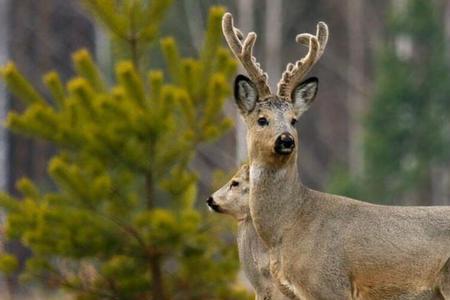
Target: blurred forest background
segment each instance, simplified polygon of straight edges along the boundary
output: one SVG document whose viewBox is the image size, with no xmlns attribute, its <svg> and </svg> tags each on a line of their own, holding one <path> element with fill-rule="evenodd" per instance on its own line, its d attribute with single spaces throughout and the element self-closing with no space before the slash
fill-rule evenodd
<svg viewBox="0 0 450 300">
<path fill-rule="evenodd" d="M 156 1 L 167 3 L 156 32 L 148 42 L 141 57 L 143 69 L 161 69 L 172 75 L 173 84 L 177 83 L 167 57 L 171 58 L 170 41 L 162 42 L 162 52 L 159 39 L 170 35 L 175 39 L 182 57 L 200 56 L 199 64 L 214 58 L 227 60 L 226 55 L 218 50 L 209 56 L 205 54 L 203 43 L 211 6 L 221 5 L 234 14 L 237 26 L 245 32 L 254 31 L 259 34 L 254 53 L 268 74 L 272 85 L 276 84 L 287 63 L 299 59 L 306 51 L 293 41 L 298 32 L 314 32 L 317 21 L 325 21 L 331 30 L 326 52 L 310 74 L 320 78 L 319 95 L 311 110 L 302 117 L 298 126 L 301 139 L 300 152 L 301 177 L 305 184 L 315 189 L 341 194 L 376 203 L 404 205 L 450 205 L 450 0 L 381 0 L 377 1 L 285 0 L 194 0 Z M 115 47 L 105 26 L 105 16 L 94 16 L 80 0 L 0 0 L 0 64 L 12 60 L 24 75 L 46 98 L 52 94 L 47 91 L 40 77 L 52 70 L 57 71 L 62 81 L 68 81 L 81 71 L 71 59 L 73 53 L 83 47 L 89 50 L 107 82 L 114 82 L 117 61 L 131 57 Z M 246 157 L 244 128 L 232 101 L 224 101 L 223 116 L 211 110 L 215 120 L 205 120 L 205 124 L 219 127 L 209 136 L 198 136 L 198 143 L 187 146 L 191 155 L 173 164 L 193 171 L 188 174 L 176 174 L 177 178 L 196 177 L 187 183 L 182 197 L 195 196 L 195 217 L 208 218 L 208 224 L 225 222 L 223 217 L 206 215 L 203 200 L 213 190 L 211 178 L 216 171 L 233 172 Z M 35 203 L 43 203 L 33 189 L 51 191 L 59 188 L 47 171 L 50 159 L 60 153 L 58 143 L 35 132 L 27 133 L 35 138 L 25 137 L 2 126 L 0 130 L 0 186 L 12 199 L 39 198 Z M 225 290 L 236 289 L 235 296 L 246 300 L 246 294 L 227 282 L 235 277 L 238 268 L 235 253 L 226 253 L 225 249 L 235 247 L 229 227 L 217 229 L 225 238 L 221 247 L 201 240 L 203 250 L 228 271 L 222 278 L 210 277 L 221 284 L 222 291 L 215 294 L 201 291 L 197 296 L 189 294 L 219 269 L 198 260 L 188 262 L 186 269 L 195 272 L 195 267 L 211 271 L 200 276 L 199 282 L 187 287 L 184 281 L 189 275 L 174 275 L 164 284 L 185 289 L 186 295 L 163 295 L 169 299 L 227 299 Z M 123 282 L 123 274 L 143 271 L 120 260 L 128 255 L 124 249 L 120 259 L 107 252 L 92 263 L 108 280 L 94 283 L 98 291 L 113 291 L 105 295 L 93 296 L 86 291 L 76 294 L 79 299 L 155 299 L 145 293 L 146 284 L 153 285 L 155 273 L 139 282 Z M 16 262 L 5 257 L 0 264 L 3 270 L 18 263 L 22 269 L 23 261 L 36 249 L 24 230 L 5 240 L 4 249 L 20 259 Z M 28 300 L 35 296 L 31 284 L 18 284 L 17 273 L 3 277 L 0 298 L 13 297 L 16 293 Z M 0 118 L 4 121 L 9 110 L 21 112 L 29 106 L 9 95 L 6 86 L 0 83 Z M 232 88 L 232 66 L 223 71 L 217 86 Z M 46 282 L 49 290 L 64 286 L 47 273 L 40 280 Z M 198 237 L 205 225 L 199 220 L 192 231 L 192 236 Z M 63 252 L 55 254 L 80 261 L 83 255 Z M 70 282 L 65 288 L 73 291 L 89 283 Z M 168 268 L 186 248 L 167 260 Z M 54 251 L 49 250 L 43 255 L 54 263 Z M 175 200 L 179 195 L 169 188 L 165 191 Z M 186 241 L 177 236 L 177 246 L 169 243 L 170 247 L 177 247 Z M 228 130 L 227 119 L 233 119 L 236 126 Z M 21 184 L 15 185 L 23 176 L 32 180 Z M 225 88 L 218 98 L 232 95 Z M 211 41 L 219 34 L 212 32 Z M 17 212 L 18 219 L 25 217 Z M 195 193 L 190 185 L 195 183 Z M 213 248 L 219 252 L 205 251 Z"/>
</svg>

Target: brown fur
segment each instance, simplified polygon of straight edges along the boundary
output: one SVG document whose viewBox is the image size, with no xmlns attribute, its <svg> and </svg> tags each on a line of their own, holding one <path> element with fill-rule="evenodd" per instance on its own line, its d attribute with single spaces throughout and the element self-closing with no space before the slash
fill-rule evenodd
<svg viewBox="0 0 450 300">
<path fill-rule="evenodd" d="M 256 231 L 270 249 L 271 271 L 275 279 L 301 299 L 450 299 L 449 263 L 450 253 L 450 207 L 405 207 L 376 205 L 312 190 L 302 184 L 298 175 L 297 160 L 298 138 L 296 130 L 290 123 L 295 113 L 305 111 L 313 99 L 300 98 L 316 93 L 302 92 L 294 94 L 300 97 L 279 105 L 281 100 L 275 97 L 261 103 L 258 99 L 236 99 L 236 101 L 255 101 L 254 110 L 242 114 L 249 129 L 247 137 L 250 163 L 250 210 Z M 296 149 L 290 155 L 280 155 L 273 150 L 277 137 L 287 132 L 295 138 Z M 270 121 L 268 126 L 259 126 L 256 121 L 262 114 Z M 315 88 L 311 85 L 300 88 Z"/>
</svg>

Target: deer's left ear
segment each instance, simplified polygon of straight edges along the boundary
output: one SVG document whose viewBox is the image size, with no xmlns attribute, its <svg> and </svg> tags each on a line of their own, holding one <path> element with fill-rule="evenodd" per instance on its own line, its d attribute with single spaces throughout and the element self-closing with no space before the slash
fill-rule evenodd
<svg viewBox="0 0 450 300">
<path fill-rule="evenodd" d="M 318 89 L 318 84 L 319 82 L 317 77 L 311 77 L 300 83 L 293 91 L 291 97 L 292 101 L 295 111 L 296 116 L 298 117 L 306 111 L 307 111 L 314 100 L 316 96 Z"/>
</svg>

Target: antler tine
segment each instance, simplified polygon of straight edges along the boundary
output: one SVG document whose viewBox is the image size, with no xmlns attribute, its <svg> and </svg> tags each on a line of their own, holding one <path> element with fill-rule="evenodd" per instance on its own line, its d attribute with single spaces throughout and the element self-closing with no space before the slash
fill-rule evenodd
<svg viewBox="0 0 450 300">
<path fill-rule="evenodd" d="M 225 13 L 222 20 L 222 29 L 226 40 L 232 52 L 240 61 L 242 65 L 246 70 L 250 78 L 256 86 L 260 99 L 264 99 L 271 95 L 270 88 L 268 84 L 268 75 L 260 67 L 259 63 L 256 62 L 256 59 L 253 55 L 253 48 L 255 44 L 257 35 L 253 32 L 250 32 L 245 38 L 239 29 L 233 26 L 233 16 L 229 13 Z"/>
<path fill-rule="evenodd" d="M 325 22 L 320 22 L 317 24 L 316 35 L 316 36 L 319 42 L 319 51 L 316 59 L 317 62 L 323 54 L 327 44 L 329 35 L 328 27 Z M 311 37 L 313 37 L 314 36 L 308 33 L 301 33 L 303 34 L 298 34 L 296 38 L 296 42 L 305 46 L 309 46 L 309 41 Z"/>
<path fill-rule="evenodd" d="M 278 96 L 282 98 L 289 99 L 291 95 L 292 91 L 299 82 L 303 79 L 305 75 L 309 72 L 316 61 L 317 54 L 319 50 L 319 44 L 318 39 L 313 35 L 309 40 L 309 50 L 306 56 L 296 62 L 295 64 L 289 63 L 286 69 L 283 73 L 281 78 L 278 84 Z"/>
<path fill-rule="evenodd" d="M 299 43 L 303 45 L 307 45 L 309 48 L 307 55 L 295 63 L 296 64 L 289 63 L 278 84 L 278 96 L 282 98 L 289 99 L 294 88 L 305 76 L 312 68 L 314 64 L 318 61 L 324 52 L 328 39 L 328 26 L 323 22 L 319 22 L 317 25 L 316 35 L 312 35 L 308 33 L 304 33 L 297 35 L 296 40 Z"/>
</svg>

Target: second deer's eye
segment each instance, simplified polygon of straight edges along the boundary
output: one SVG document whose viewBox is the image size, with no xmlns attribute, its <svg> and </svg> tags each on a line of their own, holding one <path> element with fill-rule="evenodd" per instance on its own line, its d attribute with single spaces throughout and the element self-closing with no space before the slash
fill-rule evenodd
<svg viewBox="0 0 450 300">
<path fill-rule="evenodd" d="M 296 117 L 295 119 L 294 117 L 291 121 L 291 125 L 294 126 L 296 125 L 297 121 Z"/>
<path fill-rule="evenodd" d="M 236 187 L 239 186 L 239 182 L 237 181 L 235 181 L 233 180 L 230 185 L 231 189 L 232 187 Z"/>
<path fill-rule="evenodd" d="M 263 126 L 267 126 L 269 124 L 269 120 L 268 122 L 267 118 L 263 117 L 261 117 L 257 120 L 258 124 L 258 125 Z"/>
</svg>

